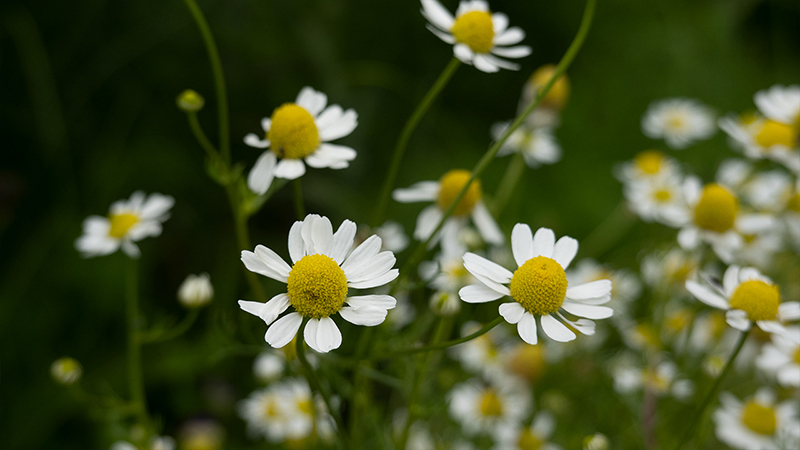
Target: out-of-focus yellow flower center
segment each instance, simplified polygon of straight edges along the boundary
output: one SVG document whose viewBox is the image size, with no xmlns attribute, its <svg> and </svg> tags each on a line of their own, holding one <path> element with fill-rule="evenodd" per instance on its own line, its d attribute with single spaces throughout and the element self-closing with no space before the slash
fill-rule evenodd
<svg viewBox="0 0 800 450">
<path fill-rule="evenodd" d="M 653 195 L 654 199 L 658 202 L 666 202 L 670 200 L 671 198 L 671 192 L 665 189 L 661 189 L 656 191 Z"/>
<path fill-rule="evenodd" d="M 347 295 L 348 288 L 345 273 L 334 260 L 323 254 L 306 255 L 294 264 L 289 274 L 288 281 L 288 294 L 291 305 L 303 316 L 317 319 L 330 316 L 340 310 Z"/>
<path fill-rule="evenodd" d="M 759 145 L 763 147 L 768 148 L 774 145 L 780 145 L 793 148 L 797 145 L 797 131 L 792 126 L 770 120 L 766 120 L 761 129 L 756 136 L 756 140 Z"/>
<path fill-rule="evenodd" d="M 798 347 L 793 356 L 793 359 L 796 364 L 800 364 L 800 347 Z"/>
<path fill-rule="evenodd" d="M 183 439 L 181 443 L 184 450 L 216 450 L 221 448 L 220 438 L 213 436 L 200 435 L 198 436 L 193 436 Z"/>
<path fill-rule="evenodd" d="M 537 256 L 527 261 L 515 271 L 510 283 L 510 292 L 513 299 L 519 303 L 528 311 L 534 314 L 541 315 L 557 312 L 564 301 L 568 283 L 565 272 L 561 265 L 553 259 L 542 256 Z"/>
<path fill-rule="evenodd" d="M 470 274 L 466 269 L 463 264 L 455 264 L 445 269 L 445 273 L 450 277 L 454 279 L 461 279 Z"/>
<path fill-rule="evenodd" d="M 686 119 L 683 114 L 679 113 L 674 113 L 667 118 L 666 123 L 666 127 L 674 131 L 681 130 L 685 127 L 686 123 Z"/>
<path fill-rule="evenodd" d="M 664 393 L 668 392 L 670 384 L 670 380 L 658 373 L 658 371 L 653 369 L 645 369 L 643 375 L 644 381 L 647 386 L 651 389 L 658 393 Z"/>
<path fill-rule="evenodd" d="M 312 402 L 311 398 L 303 398 L 298 401 L 297 406 L 298 410 L 299 410 L 305 414 L 310 415 L 314 415 L 314 406 Z"/>
<path fill-rule="evenodd" d="M 776 429 L 777 421 L 775 412 L 771 407 L 762 405 L 750 400 L 744 406 L 741 419 L 745 426 L 756 433 L 763 435 L 772 435 Z"/>
<path fill-rule="evenodd" d="M 741 283 L 730 298 L 730 304 L 731 308 L 746 311 L 749 320 L 754 321 L 767 320 L 767 321 L 776 319 L 780 302 L 780 293 L 777 286 L 758 280 L 751 280 Z"/>
<path fill-rule="evenodd" d="M 711 331 L 711 335 L 716 339 L 719 339 L 727 328 L 727 324 L 726 319 L 724 313 L 715 311 L 710 313 L 709 322 L 709 326 Z"/>
<path fill-rule="evenodd" d="M 560 110 L 566 105 L 570 92 L 570 83 L 566 74 L 562 74 L 554 83 L 551 88 L 541 102 L 539 106 L 548 107 Z M 548 64 L 537 69 L 530 77 L 529 82 L 534 92 L 543 87 L 550 81 L 556 70 L 556 65 Z"/>
<path fill-rule="evenodd" d="M 529 428 L 524 428 L 520 435 L 518 446 L 520 450 L 539 450 L 544 442 L 531 432 Z"/>
<path fill-rule="evenodd" d="M 796 191 L 793 194 L 790 198 L 787 203 L 787 209 L 791 211 L 798 212 L 800 212 L 800 192 Z"/>
<path fill-rule="evenodd" d="M 290 159 L 299 159 L 309 156 L 320 145 L 320 139 L 317 127 L 311 114 L 304 108 L 292 103 L 288 103 L 281 106 L 274 111 L 271 118 L 271 126 L 265 137 L 270 141 L 271 149 L 278 157 Z"/>
<path fill-rule="evenodd" d="M 669 312 L 667 316 L 665 325 L 668 331 L 674 334 L 679 332 L 688 326 L 692 318 L 692 314 L 690 310 L 684 308 Z"/>
<path fill-rule="evenodd" d="M 702 229 L 720 233 L 727 231 L 733 228 L 738 210 L 738 200 L 727 188 L 715 183 L 710 183 L 704 187 L 700 199 L 695 208 L 695 223 Z"/>
<path fill-rule="evenodd" d="M 659 172 L 664 161 L 664 156 L 661 152 L 654 150 L 648 150 L 641 152 L 634 157 L 634 162 L 639 169 L 646 174 L 653 175 Z"/>
<path fill-rule="evenodd" d="M 493 389 L 487 389 L 482 394 L 480 402 L 480 413 L 484 416 L 496 417 L 502 415 L 503 409 L 501 401 Z"/>
<path fill-rule="evenodd" d="M 270 419 L 274 418 L 280 414 L 279 406 L 276 399 L 271 398 L 266 401 L 263 406 L 263 413 L 266 419 Z"/>
<path fill-rule="evenodd" d="M 123 213 L 121 214 L 113 214 L 109 216 L 110 223 L 109 236 L 116 238 L 122 238 L 129 230 L 132 227 L 139 221 L 139 217 L 137 215 L 129 213 Z"/>
<path fill-rule="evenodd" d="M 645 323 L 641 323 L 636 326 L 636 334 L 638 335 L 637 339 L 644 345 L 653 349 L 658 349 L 661 345 L 661 341 L 655 329 L 651 324 Z"/>
<path fill-rule="evenodd" d="M 440 186 L 440 190 L 436 202 L 440 209 L 447 210 L 468 181 L 471 175 L 469 171 L 461 169 L 454 169 L 444 174 L 439 180 Z M 470 185 L 465 194 L 454 209 L 453 216 L 462 216 L 469 215 L 477 201 L 482 197 L 480 182 L 476 179 Z"/>
<path fill-rule="evenodd" d="M 535 381 L 542 373 L 545 367 L 543 350 L 543 346 L 539 345 L 534 346 L 525 344 L 518 344 L 514 349 L 511 357 L 508 363 L 508 367 L 509 371 L 529 381 Z"/>
<path fill-rule="evenodd" d="M 487 53 L 491 50 L 494 36 L 494 28 L 491 16 L 488 12 L 480 11 L 471 11 L 460 16 L 456 19 L 451 31 L 456 40 L 467 45 L 476 53 Z"/>
</svg>

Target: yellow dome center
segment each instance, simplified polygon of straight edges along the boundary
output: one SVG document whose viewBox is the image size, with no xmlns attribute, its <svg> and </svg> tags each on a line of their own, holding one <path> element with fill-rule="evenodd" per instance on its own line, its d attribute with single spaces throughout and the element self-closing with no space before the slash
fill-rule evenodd
<svg viewBox="0 0 800 450">
<path fill-rule="evenodd" d="M 541 102 L 539 106 L 553 108 L 558 110 L 563 109 L 569 97 L 570 91 L 570 84 L 565 74 L 562 74 L 554 83 L 551 88 Z M 530 77 L 529 82 L 534 92 L 543 87 L 550 81 L 556 70 L 556 65 L 548 64 L 537 69 Z"/>
<path fill-rule="evenodd" d="M 542 446 L 544 442 L 531 432 L 529 428 L 524 428 L 520 435 L 518 446 L 520 450 L 539 450 Z"/>
<path fill-rule="evenodd" d="M 116 238 L 122 238 L 129 230 L 132 227 L 140 221 L 137 215 L 129 213 L 123 213 L 121 214 L 113 214 L 109 216 L 110 223 L 109 236 Z"/>
<path fill-rule="evenodd" d="M 266 137 L 270 142 L 272 150 L 278 157 L 292 159 L 300 159 L 310 155 L 320 145 L 320 139 L 317 127 L 311 114 L 304 108 L 292 103 L 287 103 L 276 109 L 271 118 L 271 125 Z"/>
<path fill-rule="evenodd" d="M 641 171 L 649 175 L 653 175 L 659 172 L 664 161 L 664 156 L 661 152 L 654 150 L 648 150 L 641 152 L 634 157 L 634 162 Z"/>
<path fill-rule="evenodd" d="M 512 298 L 519 303 L 528 311 L 534 314 L 541 315 L 557 312 L 564 301 L 568 283 L 565 272 L 561 265 L 553 259 L 542 256 L 537 256 L 527 261 L 515 271 L 510 283 L 510 290 Z"/>
<path fill-rule="evenodd" d="M 660 189 L 662 190 L 657 190 L 653 195 L 654 199 L 658 202 L 661 203 L 669 201 L 671 198 L 671 192 L 665 189 Z"/>
<path fill-rule="evenodd" d="M 733 228 L 738 210 L 738 200 L 727 188 L 715 183 L 710 183 L 704 187 L 700 199 L 695 208 L 695 222 L 700 229 L 721 233 Z"/>
<path fill-rule="evenodd" d="M 745 426 L 756 433 L 763 435 L 771 435 L 775 432 L 777 424 L 776 414 L 771 407 L 761 405 L 750 399 L 744 406 L 741 420 Z"/>
<path fill-rule="evenodd" d="M 759 145 L 763 147 L 768 148 L 774 145 L 782 145 L 793 149 L 797 143 L 797 131 L 789 125 L 770 120 L 767 120 L 756 136 L 756 140 Z"/>
<path fill-rule="evenodd" d="M 436 202 L 440 209 L 447 210 L 468 181 L 471 175 L 469 171 L 461 169 L 455 169 L 448 172 L 439 179 L 440 189 Z M 455 216 L 464 216 L 470 214 L 475 204 L 482 196 L 480 182 L 476 179 L 471 184 L 465 194 L 455 208 L 453 214 Z"/>
<path fill-rule="evenodd" d="M 460 16 L 456 19 L 451 31 L 456 40 L 467 45 L 476 53 L 488 53 L 491 49 L 493 45 L 494 31 L 491 15 L 487 12 L 479 11 L 471 11 Z"/>
<path fill-rule="evenodd" d="M 730 298 L 730 304 L 731 308 L 745 311 L 750 321 L 771 320 L 776 319 L 780 302 L 780 294 L 778 287 L 759 280 L 751 280 L 742 282 Z"/>
<path fill-rule="evenodd" d="M 486 389 L 481 397 L 480 404 L 480 413 L 484 416 L 497 417 L 502 415 L 503 409 L 501 402 L 499 398 L 493 389 Z"/>
<path fill-rule="evenodd" d="M 306 255 L 294 264 L 288 276 L 288 294 L 291 305 L 303 316 L 317 319 L 327 317 L 339 311 L 347 295 L 348 290 L 346 277 L 344 272 L 334 260 L 323 254 Z"/>
</svg>

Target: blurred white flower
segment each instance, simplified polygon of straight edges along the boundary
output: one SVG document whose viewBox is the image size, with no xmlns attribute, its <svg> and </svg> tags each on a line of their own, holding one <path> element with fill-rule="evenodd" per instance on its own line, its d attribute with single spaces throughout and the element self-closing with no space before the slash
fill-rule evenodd
<svg viewBox="0 0 800 450">
<path fill-rule="evenodd" d="M 800 344 L 777 334 L 771 334 L 772 343 L 765 344 L 762 348 L 761 353 L 756 360 L 756 365 L 762 370 L 775 376 L 780 385 L 789 388 L 796 388 L 800 387 Z M 800 326 L 786 327 L 790 335 L 800 336 Z"/>
<path fill-rule="evenodd" d="M 614 389 L 621 394 L 627 394 L 647 389 L 659 396 L 670 396 L 683 401 L 694 394 L 694 383 L 688 379 L 679 378 L 678 368 L 676 364 L 671 361 L 662 361 L 654 366 L 643 367 L 635 363 L 634 357 L 623 357 L 612 369 L 612 375 L 614 379 Z"/>
<path fill-rule="evenodd" d="M 181 428 L 179 438 L 181 450 L 221 450 L 223 444 L 225 432 L 221 425 L 216 421 L 212 419 L 192 419 L 184 424 Z"/>
<path fill-rule="evenodd" d="M 64 385 L 70 385 L 79 381 L 83 373 L 83 369 L 80 363 L 73 358 L 67 357 L 62 357 L 53 362 L 50 369 L 50 373 L 53 379 L 57 382 Z"/>
<path fill-rule="evenodd" d="M 614 176 L 621 182 L 625 184 L 636 182 L 648 182 L 662 178 L 681 179 L 683 176 L 677 161 L 661 152 L 657 150 L 646 150 L 639 153 L 630 161 L 620 164 L 614 168 Z"/>
<path fill-rule="evenodd" d="M 497 439 L 502 435 L 504 428 L 511 427 L 518 423 L 528 414 L 531 407 L 531 396 L 529 388 L 523 384 L 511 380 L 493 385 L 487 385 L 473 380 L 457 384 L 448 394 L 449 413 L 454 419 L 461 424 L 462 429 L 469 437 L 484 433 L 491 434 Z"/>
<path fill-rule="evenodd" d="M 775 441 L 784 430 L 793 430 L 793 434 L 798 434 L 798 414 L 796 402 L 791 399 L 778 404 L 772 391 L 766 388 L 761 388 L 755 395 L 744 403 L 730 393 L 724 392 L 720 395 L 720 407 L 714 413 L 713 417 L 716 427 L 716 435 L 719 440 L 733 448 L 743 450 L 776 450 L 780 448 Z"/>
<path fill-rule="evenodd" d="M 545 450 L 562 450 L 562 447 L 549 441 L 555 429 L 555 420 L 552 414 L 547 411 L 541 411 L 535 415 L 533 421 L 530 426 L 522 426 L 516 423 L 510 427 L 505 427 L 500 430 L 497 445 L 493 447 L 493 450 L 526 450 L 530 449 Z"/>
<path fill-rule="evenodd" d="M 561 148 L 550 128 L 540 127 L 532 127 L 524 123 L 514 131 L 503 144 L 497 153 L 497 158 L 514 153 L 521 153 L 528 167 L 535 168 L 541 165 L 553 164 L 561 160 Z M 493 125 L 491 131 L 492 136 L 496 141 L 505 133 L 510 123 L 502 122 Z"/>
<path fill-rule="evenodd" d="M 279 379 L 283 373 L 286 366 L 286 356 L 283 352 L 273 351 L 265 351 L 258 355 L 254 362 L 254 374 L 257 379 L 264 383 L 267 383 Z"/>
<path fill-rule="evenodd" d="M 179 287 L 177 296 L 180 303 L 187 308 L 196 308 L 204 306 L 210 302 L 214 296 L 214 290 L 207 272 L 199 275 L 190 274 Z"/>
<path fill-rule="evenodd" d="M 674 149 L 682 149 L 687 147 L 697 140 L 705 140 L 714 135 L 716 131 L 714 113 L 707 107 L 694 99 L 674 98 L 651 103 L 642 119 L 641 126 L 644 134 L 653 139 L 664 139 L 667 145 Z"/>
</svg>

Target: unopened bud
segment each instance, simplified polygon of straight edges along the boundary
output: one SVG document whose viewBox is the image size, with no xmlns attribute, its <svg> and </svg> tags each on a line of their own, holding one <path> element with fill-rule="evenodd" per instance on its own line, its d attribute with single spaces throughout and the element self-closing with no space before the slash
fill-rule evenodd
<svg viewBox="0 0 800 450">
<path fill-rule="evenodd" d="M 187 89 L 177 96 L 176 101 L 178 108 L 185 112 L 198 112 L 204 107 L 204 98 L 200 94 L 193 90 Z"/>
<path fill-rule="evenodd" d="M 604 435 L 600 433 L 594 433 L 596 434 L 585 437 L 583 443 L 583 450 L 608 450 L 610 445 L 608 438 Z"/>
<path fill-rule="evenodd" d="M 179 301 L 184 307 L 191 308 L 197 308 L 202 307 L 211 301 L 214 295 L 214 290 L 207 272 L 199 275 L 189 275 L 179 288 L 177 296 Z"/>
<path fill-rule="evenodd" d="M 553 109 L 559 111 L 563 109 L 568 100 L 570 92 L 570 83 L 566 74 L 562 74 L 554 83 L 551 88 L 541 102 L 539 107 Z M 550 80 L 556 71 L 556 65 L 549 64 L 541 67 L 532 74 L 525 86 L 524 93 L 524 99 L 525 105 L 530 104 L 535 98 L 539 90 L 543 88 Z"/>
<path fill-rule="evenodd" d="M 57 382 L 64 385 L 71 385 L 80 380 L 83 371 L 82 367 L 78 361 L 69 357 L 63 357 L 53 362 L 51 366 L 51 377 Z"/>
</svg>

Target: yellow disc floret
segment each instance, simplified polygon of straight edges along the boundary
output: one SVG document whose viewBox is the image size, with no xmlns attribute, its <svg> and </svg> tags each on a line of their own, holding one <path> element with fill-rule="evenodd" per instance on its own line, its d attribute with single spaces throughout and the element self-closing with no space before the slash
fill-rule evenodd
<svg viewBox="0 0 800 450">
<path fill-rule="evenodd" d="M 494 30 L 493 24 L 491 16 L 488 12 L 480 11 L 471 11 L 460 16 L 456 19 L 451 31 L 456 40 L 469 46 L 471 50 L 477 53 L 488 53 L 493 46 Z"/>
<path fill-rule="evenodd" d="M 741 419 L 745 426 L 756 433 L 763 435 L 771 435 L 776 431 L 777 421 L 775 411 L 770 407 L 759 404 L 751 400 L 746 403 L 743 410 Z"/>
<path fill-rule="evenodd" d="M 529 312 L 539 315 L 549 314 L 558 311 L 564 300 L 568 284 L 565 272 L 561 265 L 553 259 L 542 256 L 537 256 L 527 261 L 515 271 L 510 283 L 510 292 L 513 299 L 519 303 Z"/>
<path fill-rule="evenodd" d="M 443 210 L 447 210 L 468 181 L 471 175 L 469 171 L 461 169 L 455 169 L 448 172 L 441 177 L 439 181 L 440 185 L 440 190 L 436 201 L 438 206 Z M 453 214 L 455 216 L 464 216 L 470 214 L 476 202 L 480 199 L 482 194 L 479 180 L 474 180 L 460 201 L 455 208 Z"/>
<path fill-rule="evenodd" d="M 531 432 L 529 428 L 524 428 L 520 434 L 520 437 L 517 444 L 520 450 L 539 450 L 544 443 L 541 439 L 532 432 Z"/>
<path fill-rule="evenodd" d="M 746 311 L 749 320 L 754 321 L 759 321 L 764 320 L 768 321 L 776 319 L 780 302 L 780 293 L 777 286 L 765 282 L 760 280 L 749 280 L 740 284 L 733 294 L 730 299 L 730 304 L 731 308 Z"/>
<path fill-rule="evenodd" d="M 499 398 L 493 389 L 488 389 L 483 392 L 480 401 L 480 413 L 484 416 L 501 416 L 503 412 L 502 404 Z"/>
<path fill-rule="evenodd" d="M 292 103 L 287 103 L 276 109 L 271 118 L 271 125 L 266 137 L 270 142 L 272 150 L 278 157 L 292 159 L 300 159 L 310 155 L 320 145 L 320 139 L 317 127 L 311 114 L 304 108 Z"/>
<path fill-rule="evenodd" d="M 766 120 L 761 129 L 756 136 L 756 140 L 759 145 L 763 147 L 768 148 L 774 145 L 780 145 L 791 148 L 795 147 L 797 143 L 797 131 L 790 126 L 782 123 L 770 120 Z"/>
<path fill-rule="evenodd" d="M 727 188 L 715 183 L 710 183 L 704 187 L 699 201 L 695 207 L 694 215 L 697 226 L 705 230 L 721 233 L 733 228 L 738 210 L 738 200 Z"/>
<path fill-rule="evenodd" d="M 570 92 L 570 83 L 566 74 L 562 74 L 554 83 L 551 88 L 541 102 L 539 106 L 548 107 L 560 110 L 566 105 Z M 548 64 L 537 69 L 530 77 L 529 82 L 534 92 L 542 88 L 550 81 L 556 70 L 556 65 Z"/>
<path fill-rule="evenodd" d="M 113 214 L 109 216 L 110 225 L 109 232 L 109 236 L 116 238 L 121 238 L 139 221 L 139 217 L 137 215 L 130 213 L 124 213 L 120 214 Z"/>
<path fill-rule="evenodd" d="M 294 264 L 288 276 L 288 294 L 291 305 L 303 316 L 317 319 L 330 316 L 340 310 L 347 295 L 348 288 L 345 273 L 334 260 L 323 254 L 306 255 Z"/>
<path fill-rule="evenodd" d="M 641 152 L 634 157 L 634 163 L 640 170 L 646 174 L 651 175 L 657 174 L 660 170 L 665 158 L 663 154 L 656 150 L 648 150 Z"/>
</svg>

